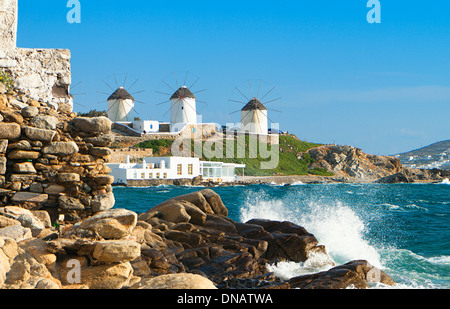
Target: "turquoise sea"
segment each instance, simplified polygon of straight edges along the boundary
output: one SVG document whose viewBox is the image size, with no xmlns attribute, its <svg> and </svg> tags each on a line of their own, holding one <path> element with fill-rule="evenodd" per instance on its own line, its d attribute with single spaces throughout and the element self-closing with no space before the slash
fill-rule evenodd
<svg viewBox="0 0 450 309">
<path fill-rule="evenodd" d="M 211 188 L 219 194 L 229 210 L 229 217 L 234 220 L 244 222 L 254 218 L 291 221 L 304 227 L 318 239 L 321 245 L 325 245 L 329 254 L 338 265 L 357 259 L 364 259 L 388 273 L 398 284 L 393 288 L 408 289 L 450 289 L 450 184 L 446 181 L 441 184 L 299 184 L 288 186 L 266 185 L 219 187 Z M 203 189 L 202 187 L 187 187 L 161 186 L 149 188 L 115 188 L 116 208 L 124 208 L 141 213 L 172 197 Z M 280 277 L 285 279 L 302 274 L 321 271 L 318 261 L 311 260 L 304 263 L 283 263 L 268 266 Z M 386 288 L 380 285 L 372 288 Z"/>
</svg>

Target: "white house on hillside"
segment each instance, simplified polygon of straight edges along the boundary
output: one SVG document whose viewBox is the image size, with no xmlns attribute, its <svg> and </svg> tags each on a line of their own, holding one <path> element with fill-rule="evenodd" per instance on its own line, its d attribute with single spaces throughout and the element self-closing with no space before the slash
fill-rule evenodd
<svg viewBox="0 0 450 309">
<path fill-rule="evenodd" d="M 166 179 L 172 180 L 181 179 L 193 179 L 202 175 L 203 180 L 217 182 L 231 182 L 237 180 L 236 171 L 237 168 L 245 168 L 245 165 L 239 164 L 234 164 L 219 162 L 212 162 L 202 161 L 198 158 L 180 157 L 145 157 L 142 164 L 130 163 L 128 157 L 126 163 L 112 164 L 107 164 L 112 170 L 111 174 L 115 179 L 115 184 L 127 185 L 128 180 L 143 180 Z"/>
<path fill-rule="evenodd" d="M 160 125 L 159 121 L 149 120 L 135 120 L 137 121 L 133 121 L 133 129 L 136 131 L 140 132 L 141 134 L 154 133 L 159 132 L 160 126 Z"/>
</svg>

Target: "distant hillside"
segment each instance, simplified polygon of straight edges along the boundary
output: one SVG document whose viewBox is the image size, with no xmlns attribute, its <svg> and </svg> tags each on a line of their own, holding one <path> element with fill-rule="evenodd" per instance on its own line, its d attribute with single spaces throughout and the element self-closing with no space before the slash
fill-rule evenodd
<svg viewBox="0 0 450 309">
<path fill-rule="evenodd" d="M 439 155 L 445 152 L 449 152 L 450 150 L 450 140 L 446 140 L 448 141 L 443 141 L 435 143 L 431 145 L 415 150 L 404 153 L 398 154 L 401 156 L 409 156 L 407 157 L 414 156 L 432 156 Z"/>
<path fill-rule="evenodd" d="M 397 158 L 399 158 L 404 166 L 412 168 L 427 169 L 431 169 L 435 168 L 442 169 L 450 169 L 450 140 L 435 143 L 431 145 L 415 150 L 403 153 L 396 155 Z"/>
</svg>

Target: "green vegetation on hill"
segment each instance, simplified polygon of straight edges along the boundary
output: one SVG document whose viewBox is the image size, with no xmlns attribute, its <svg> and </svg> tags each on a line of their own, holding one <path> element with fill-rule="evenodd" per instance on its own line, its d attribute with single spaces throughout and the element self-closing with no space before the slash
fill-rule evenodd
<svg viewBox="0 0 450 309">
<path fill-rule="evenodd" d="M 102 111 L 94 110 L 92 110 L 86 113 L 79 113 L 78 116 L 81 117 L 87 117 L 91 118 L 104 116 L 107 117 L 107 112 L 106 110 Z"/>
<path fill-rule="evenodd" d="M 260 153 L 259 144 L 257 143 L 255 138 L 250 136 L 245 136 L 245 154 L 241 153 L 238 154 L 239 145 L 241 145 L 239 139 L 231 140 L 224 140 L 222 149 L 216 149 L 215 146 L 220 147 L 217 142 L 206 145 L 204 144 L 208 142 L 202 142 L 202 160 L 209 161 L 219 161 L 229 163 L 246 164 L 245 174 L 249 176 L 269 176 L 278 175 L 282 176 L 291 175 L 306 175 L 311 174 L 323 176 L 332 176 L 333 174 L 325 170 L 315 169 L 308 171 L 309 165 L 315 161 L 305 152 L 309 149 L 320 146 L 319 144 L 302 141 L 291 135 L 281 135 L 279 138 L 279 162 L 276 168 L 268 170 L 261 170 L 261 162 L 268 162 L 272 159 Z M 151 140 L 143 142 L 135 146 L 138 148 L 153 149 L 154 155 L 168 154 L 173 143 L 173 140 L 162 139 L 157 140 Z M 234 151 L 233 157 L 227 156 L 227 143 L 232 143 Z M 195 147 L 194 141 L 191 141 L 191 152 L 193 156 Z M 251 152 L 251 145 L 258 145 L 255 149 L 256 156 Z M 267 150 L 267 154 L 271 154 L 272 147 L 264 145 Z"/>
<path fill-rule="evenodd" d="M 158 139 L 156 140 L 151 140 L 145 141 L 135 146 L 136 148 L 151 149 L 153 150 L 153 154 L 155 155 L 159 155 L 165 153 L 169 153 L 173 143 L 173 140 L 167 139 Z"/>
</svg>

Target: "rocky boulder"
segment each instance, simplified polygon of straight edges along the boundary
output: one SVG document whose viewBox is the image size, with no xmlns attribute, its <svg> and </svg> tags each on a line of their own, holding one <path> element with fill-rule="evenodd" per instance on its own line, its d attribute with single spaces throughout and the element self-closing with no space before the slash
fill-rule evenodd
<svg viewBox="0 0 450 309">
<path fill-rule="evenodd" d="M 21 128 L 19 124 L 15 123 L 8 123 L 0 122 L 0 139 L 3 139 L 14 140 L 19 138 L 21 134 Z"/>
<path fill-rule="evenodd" d="M 85 220 L 80 224 L 73 227 L 66 236 L 75 235 L 79 237 L 100 237 L 103 239 L 121 239 L 130 235 L 137 223 L 137 213 L 123 209 L 112 209 L 107 211 L 101 212 Z"/>
<path fill-rule="evenodd" d="M 74 119 L 71 123 L 76 129 L 80 131 L 85 133 L 96 134 L 106 134 L 110 132 L 111 132 L 111 127 L 112 123 L 109 119 L 105 117 L 103 117 L 87 118 L 79 117 Z"/>
<path fill-rule="evenodd" d="M 162 290 L 160 289 L 171 290 L 213 290 L 217 289 L 213 282 L 206 278 L 200 275 L 196 274 L 171 274 L 167 275 L 163 275 L 153 278 L 144 280 L 136 286 L 132 288 L 139 289 L 155 289 Z"/>
<path fill-rule="evenodd" d="M 366 181 L 372 181 L 398 173 L 404 169 L 399 159 L 393 157 L 372 155 L 363 153 L 362 150 L 355 147 L 342 145 L 325 145 L 310 149 L 306 152 L 313 160 L 308 169 L 324 168 L 333 173 L 339 177 L 352 177 Z"/>
<path fill-rule="evenodd" d="M 301 276 L 290 279 L 289 282 L 292 288 L 307 289 L 344 289 L 351 287 L 361 289 L 365 289 L 369 287 L 369 284 L 375 284 L 379 283 L 390 286 L 395 285 L 395 282 L 384 272 L 374 267 L 366 261 L 360 261 L 353 261 L 348 263 L 331 269 L 327 271 L 314 274 Z"/>
</svg>

